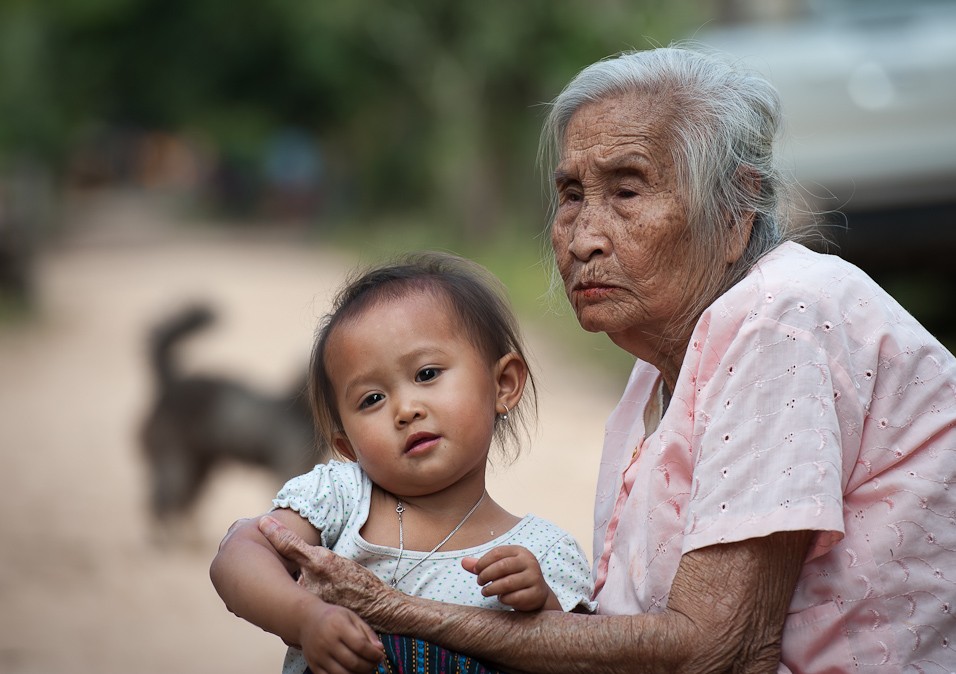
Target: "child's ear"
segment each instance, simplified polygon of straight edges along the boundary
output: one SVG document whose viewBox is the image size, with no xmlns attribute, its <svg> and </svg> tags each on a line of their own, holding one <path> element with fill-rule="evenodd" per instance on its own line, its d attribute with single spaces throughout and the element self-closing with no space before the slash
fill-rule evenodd
<svg viewBox="0 0 956 674">
<path fill-rule="evenodd" d="M 500 414 L 515 409 L 522 396 L 528 375 L 528 367 L 524 360 L 515 352 L 511 352 L 501 357 L 496 363 L 494 368 L 497 388 L 496 406 L 501 405 L 508 409 L 497 410 Z"/>
<path fill-rule="evenodd" d="M 338 453 L 351 461 L 357 461 L 356 455 L 353 450 L 350 442 L 345 434 L 337 431 L 333 436 L 333 447 Z"/>
</svg>

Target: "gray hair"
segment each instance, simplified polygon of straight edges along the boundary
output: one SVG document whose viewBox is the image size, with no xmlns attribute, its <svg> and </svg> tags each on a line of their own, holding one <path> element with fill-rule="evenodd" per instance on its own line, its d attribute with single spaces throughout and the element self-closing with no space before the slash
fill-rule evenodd
<svg viewBox="0 0 956 674">
<path fill-rule="evenodd" d="M 697 268 L 710 271 L 700 287 L 688 288 L 684 314 L 675 318 L 676 335 L 687 335 L 702 311 L 727 289 L 744 277 L 760 258 L 787 238 L 785 222 L 791 187 L 781 177 L 772 146 L 780 124 L 779 96 L 771 84 L 760 76 L 741 71 L 714 54 L 679 46 L 623 53 L 597 62 L 583 69 L 552 102 L 541 134 L 540 159 L 548 180 L 560 162 L 566 131 L 573 115 L 586 104 L 634 93 L 669 102 L 671 144 L 678 188 L 683 198 L 692 235 L 689 254 L 696 257 Z M 722 263 L 725 244 L 741 229 L 724 226 L 729 222 L 739 222 L 754 214 L 751 237 L 742 258 L 728 268 Z M 552 224 L 556 199 L 553 184 L 549 181 Z"/>
</svg>

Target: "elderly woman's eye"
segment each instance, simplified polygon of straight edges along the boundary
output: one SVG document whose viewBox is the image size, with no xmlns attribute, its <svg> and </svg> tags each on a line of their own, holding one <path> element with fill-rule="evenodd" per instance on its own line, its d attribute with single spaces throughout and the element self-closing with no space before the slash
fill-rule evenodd
<svg viewBox="0 0 956 674">
<path fill-rule="evenodd" d="M 627 199 L 632 198 L 638 196 L 638 193 L 636 191 L 629 188 L 619 188 L 617 191 L 617 196 L 621 198 Z"/>
</svg>

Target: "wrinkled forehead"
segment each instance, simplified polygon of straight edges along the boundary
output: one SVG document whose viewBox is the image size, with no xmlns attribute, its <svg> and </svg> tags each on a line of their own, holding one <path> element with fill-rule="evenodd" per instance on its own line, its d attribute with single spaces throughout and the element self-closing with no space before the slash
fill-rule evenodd
<svg viewBox="0 0 956 674">
<path fill-rule="evenodd" d="M 675 141 L 672 106 L 646 95 L 629 94 L 588 103 L 579 108 L 571 118 L 565 132 L 553 178 L 555 186 L 616 175 L 640 173 L 648 182 L 677 185 Z"/>
<path fill-rule="evenodd" d="M 661 97 L 641 92 L 630 92 L 611 96 L 583 104 L 573 113 L 569 120 L 560 143 L 560 160 L 564 159 L 569 153 L 586 150 L 609 153 L 634 144 L 639 144 L 661 149 L 670 146 L 673 137 L 674 109 L 668 97 Z"/>
</svg>

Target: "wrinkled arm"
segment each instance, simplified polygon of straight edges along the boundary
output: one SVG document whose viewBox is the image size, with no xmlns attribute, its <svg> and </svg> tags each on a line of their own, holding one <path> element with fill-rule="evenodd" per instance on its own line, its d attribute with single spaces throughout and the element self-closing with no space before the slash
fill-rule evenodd
<svg viewBox="0 0 956 674">
<path fill-rule="evenodd" d="M 256 625 L 281 637 L 285 643 L 301 647 L 313 671 L 336 672 L 373 671 L 382 656 L 381 644 L 374 632 L 355 614 L 342 607 L 329 605 L 297 583 L 291 574 L 296 568 L 286 559 L 280 556 L 259 530 L 258 519 L 246 519 L 234 523 L 222 542 L 210 569 L 210 575 L 216 589 L 230 611 Z M 269 516 L 280 520 L 306 542 L 316 545 L 320 543 L 318 532 L 307 521 L 292 511 L 278 509 Z"/>
<path fill-rule="evenodd" d="M 409 597 L 388 588 L 354 564 L 334 558 L 322 549 L 308 547 L 289 532 L 264 520 L 263 531 L 279 552 L 302 566 L 306 585 L 328 602 L 352 608 L 378 631 L 414 635 L 514 672 L 724 672 L 775 672 L 780 653 L 780 637 L 789 602 L 813 532 L 783 532 L 763 538 L 713 546 L 688 553 L 681 560 L 665 612 L 632 616 L 593 616 L 549 611 L 537 613 L 495 612 Z"/>
</svg>

